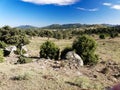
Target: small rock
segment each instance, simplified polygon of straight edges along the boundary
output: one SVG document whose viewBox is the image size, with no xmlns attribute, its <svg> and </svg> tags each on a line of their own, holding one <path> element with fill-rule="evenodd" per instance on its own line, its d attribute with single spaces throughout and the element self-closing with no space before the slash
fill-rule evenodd
<svg viewBox="0 0 120 90">
<path fill-rule="evenodd" d="M 111 76 L 109 76 L 108 79 L 109 80 L 113 82 L 117 82 L 117 79 Z"/>
<path fill-rule="evenodd" d="M 79 76 L 84 75 L 80 72 L 76 72 L 77 75 Z"/>
<path fill-rule="evenodd" d="M 29 57 L 29 54 L 27 53 L 26 54 L 22 54 L 24 55 L 22 56 Z"/>
</svg>

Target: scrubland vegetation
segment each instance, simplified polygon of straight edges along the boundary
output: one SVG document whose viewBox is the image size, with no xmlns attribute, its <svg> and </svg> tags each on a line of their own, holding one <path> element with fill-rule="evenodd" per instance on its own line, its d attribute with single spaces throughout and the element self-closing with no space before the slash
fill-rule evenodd
<svg viewBox="0 0 120 90">
<path fill-rule="evenodd" d="M 106 87 L 110 87 L 115 84 L 119 82 L 120 79 L 119 74 L 120 66 L 119 68 L 120 58 L 120 36 L 119 38 L 120 29 L 118 26 L 114 27 L 99 27 L 95 26 L 93 29 L 93 26 L 85 26 L 81 28 L 77 27 L 62 28 L 58 27 L 40 28 L 24 29 L 16 28 L 12 28 L 8 26 L 7 26 L 0 28 L 0 49 L 1 47 L 0 54 L 0 90 L 55 90 L 102 90 Z M 69 51 L 73 51 L 77 53 L 82 59 L 85 65 L 85 66 L 77 68 L 77 70 L 74 66 L 71 68 L 69 68 L 69 64 L 67 59 L 66 61 L 65 54 Z M 6 58 L 4 50 L 5 48 L 6 47 L 11 45 L 15 45 L 17 47 L 17 51 L 15 51 L 15 55 L 7 56 Z M 21 45 L 25 45 L 28 49 L 27 53 L 29 54 L 29 57 L 24 57 L 22 54 L 26 53 L 26 51 L 21 51 Z M 12 64 L 9 62 L 16 60 L 16 63 Z"/>
</svg>

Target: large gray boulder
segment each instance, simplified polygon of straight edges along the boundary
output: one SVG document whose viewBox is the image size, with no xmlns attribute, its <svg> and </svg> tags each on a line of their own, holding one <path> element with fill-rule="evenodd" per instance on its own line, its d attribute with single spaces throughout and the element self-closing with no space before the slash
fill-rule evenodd
<svg viewBox="0 0 120 90">
<path fill-rule="evenodd" d="M 69 51 L 66 55 L 66 59 L 67 59 L 71 61 L 73 62 L 71 63 L 76 63 L 78 67 L 79 66 L 83 66 L 84 64 L 82 58 L 77 54 L 73 51 Z"/>
<path fill-rule="evenodd" d="M 6 49 L 4 50 L 8 51 L 13 52 L 17 50 L 17 47 L 15 46 L 9 46 L 4 48 Z"/>
</svg>

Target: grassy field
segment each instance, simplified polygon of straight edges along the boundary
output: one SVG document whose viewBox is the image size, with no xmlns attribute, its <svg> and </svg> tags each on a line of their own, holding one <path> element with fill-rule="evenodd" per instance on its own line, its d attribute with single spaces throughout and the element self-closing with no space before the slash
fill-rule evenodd
<svg viewBox="0 0 120 90">
<path fill-rule="evenodd" d="M 120 67 L 112 62 L 109 63 L 113 63 L 109 65 L 111 66 L 105 66 L 110 64 L 104 64 L 112 60 L 118 62 L 120 62 L 120 38 L 108 39 L 110 38 L 102 39 L 102 40 L 96 37 L 95 38 L 95 39 L 98 44 L 98 46 L 96 52 L 99 56 L 100 61 L 107 61 L 103 63 L 100 63 L 94 67 L 80 67 L 79 69 L 73 68 L 75 67 L 70 68 L 67 66 L 66 66 L 59 68 L 54 68 L 54 64 L 55 66 L 57 62 L 59 66 L 61 63 L 65 64 L 65 63 L 58 61 L 58 62 L 51 60 L 44 60 L 38 59 L 39 61 L 26 64 L 21 64 L 13 65 L 15 64 L 10 64 L 9 61 L 17 59 L 16 57 L 6 57 L 6 61 L 4 63 L 0 63 L 0 90 L 103 90 L 104 87 L 112 86 L 117 83 L 119 82 L 120 78 L 118 77 L 117 79 L 113 77 L 113 72 L 115 75 L 119 73 L 119 71 Z M 43 43 L 47 40 L 47 38 L 35 37 L 31 39 L 31 42 L 27 47 L 30 55 L 38 57 L 39 56 L 40 46 Z M 59 46 L 61 50 L 67 46 L 71 46 L 71 45 L 74 40 L 75 39 L 67 40 L 58 40 L 51 38 L 49 39 L 55 43 L 55 44 Z M 108 71 L 103 73 L 100 72 L 103 70 L 105 69 L 103 68 L 108 68 Z"/>
<path fill-rule="evenodd" d="M 101 59 L 104 60 L 113 60 L 119 62 L 120 62 L 120 37 L 112 39 L 98 40 L 97 39 L 98 45 L 98 47 L 96 51 Z"/>
<path fill-rule="evenodd" d="M 48 39 L 48 38 L 35 37 L 29 41 L 31 41 L 32 42 L 28 45 L 27 46 L 30 53 L 30 55 L 35 56 L 39 56 L 39 53 L 41 44 L 48 40 Z M 59 40 L 52 38 L 50 38 L 49 40 L 53 42 L 58 46 L 59 46 L 60 50 L 61 50 L 68 46 L 72 46 L 71 45 L 73 41 L 74 40 Z M 32 47 L 32 48 L 31 49 L 31 47 Z"/>
</svg>

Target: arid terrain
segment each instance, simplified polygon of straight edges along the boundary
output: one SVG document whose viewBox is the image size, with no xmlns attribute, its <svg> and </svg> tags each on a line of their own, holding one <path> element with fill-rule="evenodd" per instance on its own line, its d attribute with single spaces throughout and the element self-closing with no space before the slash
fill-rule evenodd
<svg viewBox="0 0 120 90">
<path fill-rule="evenodd" d="M 94 66 L 85 66 L 77 68 L 73 66 L 70 67 L 66 61 L 57 61 L 41 59 L 39 57 L 40 45 L 48 39 L 46 38 L 39 38 L 37 37 L 31 38 L 31 43 L 27 46 L 30 57 L 32 57 L 33 61 L 32 63 L 24 64 L 13 64 L 12 61 L 17 60 L 17 56 L 15 55 L 8 57 L 4 58 L 7 60 L 3 63 L 0 63 L 0 90 L 103 90 L 107 88 L 111 87 L 116 84 L 119 83 L 120 79 L 120 60 L 120 37 L 119 37 L 112 39 L 107 38 L 105 39 L 100 39 L 99 40 L 97 36 L 95 36 L 96 42 L 97 40 L 98 46 L 96 52 L 99 56 L 99 60 L 100 60 L 98 64 Z M 71 40 L 58 40 L 50 38 L 51 41 L 55 42 L 55 44 L 59 46 L 61 50 L 65 47 L 67 46 L 71 46 L 73 39 Z"/>
<path fill-rule="evenodd" d="M 113 88 L 118 88 L 120 89 L 120 0 L 0 0 L 0 90 L 116 90 Z"/>
</svg>

